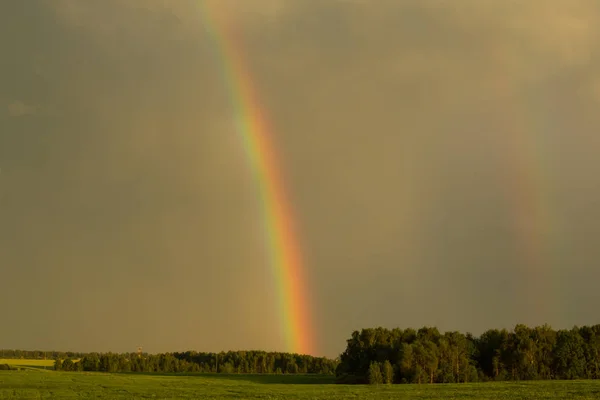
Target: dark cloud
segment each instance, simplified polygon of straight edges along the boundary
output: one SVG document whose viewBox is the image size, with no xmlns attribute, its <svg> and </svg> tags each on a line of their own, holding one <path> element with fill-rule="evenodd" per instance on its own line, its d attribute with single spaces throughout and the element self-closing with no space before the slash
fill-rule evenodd
<svg viewBox="0 0 600 400">
<path fill-rule="evenodd" d="M 600 9 L 595 1 L 553 1 L 540 5 L 510 1 L 289 1 L 267 0 L 244 2 L 206 2 L 216 21 L 237 28 L 239 45 L 272 125 L 306 257 L 319 354 L 337 355 L 352 329 L 375 325 L 402 326 L 438 325 L 442 329 L 480 331 L 486 328 L 549 322 L 558 328 L 593 322 L 596 295 L 590 283 L 597 280 L 596 214 L 600 191 L 595 182 L 600 147 L 598 30 Z M 5 333 L 5 347 L 126 351 L 143 344 L 149 351 L 188 349 L 285 348 L 279 330 L 275 290 L 262 235 L 262 218 L 254 180 L 235 126 L 235 115 L 197 1 L 81 1 L 8 2 L 0 6 L 0 43 L 6 62 L 0 65 L 1 103 L 9 108 L 0 122 L 0 254 L 3 273 L 0 308 L 13 332 Z M 33 114 L 11 119 L 9 114 Z"/>
</svg>

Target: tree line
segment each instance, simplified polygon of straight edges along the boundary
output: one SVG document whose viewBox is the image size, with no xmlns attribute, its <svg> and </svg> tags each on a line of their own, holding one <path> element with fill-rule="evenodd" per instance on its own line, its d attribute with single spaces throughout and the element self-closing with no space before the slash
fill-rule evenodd
<svg viewBox="0 0 600 400">
<path fill-rule="evenodd" d="M 175 357 L 181 360 L 198 365 L 203 372 L 246 373 L 273 373 L 302 374 L 319 374 L 334 375 L 337 365 L 337 361 L 323 357 L 286 353 L 258 351 L 233 351 L 218 353 L 201 353 L 189 351 L 184 353 L 174 353 Z"/>
<path fill-rule="evenodd" d="M 468 333 L 452 332 L 440 333 L 436 327 L 424 327 L 420 329 L 392 329 L 378 328 L 355 331 L 347 341 L 347 347 L 340 357 L 340 362 L 336 370 L 336 382 L 341 383 L 357 384 L 426 383 L 456 383 L 482 381 L 568 379 L 600 379 L 600 325 L 577 327 L 567 330 L 554 330 L 547 325 L 531 328 L 518 323 L 512 331 L 493 329 L 488 330 L 478 337 Z"/>
<path fill-rule="evenodd" d="M 68 357 L 64 358 L 56 357 L 53 369 L 65 371 L 75 371 L 122 372 L 200 373 L 283 374 L 320 374 L 333 375 L 337 366 L 337 362 L 326 358 L 287 353 L 256 351 L 233 351 L 217 353 L 201 353 L 192 351 L 177 353 L 148 354 L 128 353 L 97 353 L 81 354 L 79 359 Z"/>
<path fill-rule="evenodd" d="M 485 381 L 566 379 L 600 379 L 600 325 L 577 327 L 567 330 L 555 330 L 546 325 L 531 328 L 518 323 L 513 330 L 490 329 L 478 337 L 454 331 L 442 333 L 434 327 L 399 329 L 371 328 L 353 332 L 343 353 L 335 360 L 322 357 L 276 352 L 254 351 L 235 351 L 212 353 L 190 351 L 159 354 L 137 353 L 91 353 L 44 351 L 0 350 L 0 358 L 55 359 L 55 369 L 69 371 L 198 373 L 311 374 L 335 374 L 337 383 L 357 384 L 374 383 L 455 383 Z"/>
<path fill-rule="evenodd" d="M 290 374 L 317 374 L 334 375 L 337 365 L 337 361 L 323 357 L 277 352 L 255 351 L 233 351 L 213 353 L 191 351 L 159 354 L 137 353 L 93 353 L 46 351 L 37 350 L 33 351 L 2 349 L 0 353 L 0 359 L 55 359 L 54 367 L 56 370 L 71 371 L 130 372 L 173 372 L 224 373 Z"/>
<path fill-rule="evenodd" d="M 75 352 L 49 351 L 34 350 L 30 350 L 0 349 L 0 359 L 54 359 L 61 358 L 59 359 L 71 358 L 78 359 L 84 356 L 87 353 Z"/>
</svg>

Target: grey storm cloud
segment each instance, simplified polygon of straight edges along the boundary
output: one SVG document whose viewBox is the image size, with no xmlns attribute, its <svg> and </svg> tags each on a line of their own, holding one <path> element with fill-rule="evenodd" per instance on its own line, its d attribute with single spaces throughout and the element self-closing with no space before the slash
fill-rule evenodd
<svg viewBox="0 0 600 400">
<path fill-rule="evenodd" d="M 14 330 L 2 331 L 4 347 L 128 351 L 142 345 L 149 351 L 248 349 L 284 350 L 273 278 L 263 232 L 263 218 L 255 180 L 236 127 L 236 115 L 201 13 L 207 8 L 218 28 L 236 28 L 238 46 L 270 122 L 299 230 L 313 312 L 318 354 L 337 356 L 354 328 L 432 325 L 477 333 L 491 327 L 549 323 L 557 328 L 593 322 L 598 295 L 592 284 L 600 278 L 596 265 L 600 193 L 595 176 L 599 167 L 600 131 L 600 6 L 596 1 L 550 0 L 543 3 L 493 0 L 425 1 L 258 0 L 170 1 L 157 0 L 35 1 L 0 4 L 0 43 L 6 63 L 0 64 L 1 97 L 8 115 L 34 114 L 35 118 L 0 118 L 0 259 L 2 282 L 11 282 L 0 291 L 0 310 Z"/>
</svg>

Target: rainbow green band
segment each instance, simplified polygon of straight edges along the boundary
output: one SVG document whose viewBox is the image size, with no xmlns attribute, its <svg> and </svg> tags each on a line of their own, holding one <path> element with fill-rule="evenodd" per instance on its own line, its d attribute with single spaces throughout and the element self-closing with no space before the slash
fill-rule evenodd
<svg viewBox="0 0 600 400">
<path fill-rule="evenodd" d="M 270 264 L 275 283 L 279 305 L 279 310 L 286 346 L 286 351 L 303 354 L 314 354 L 312 328 L 309 316 L 310 302 L 305 289 L 304 270 L 299 244 L 295 235 L 293 214 L 287 197 L 280 164 L 277 159 L 277 154 L 271 138 L 273 130 L 269 125 L 269 120 L 253 85 L 253 80 L 242 54 L 242 46 L 234 34 L 231 24 L 226 24 L 224 19 L 218 18 L 216 2 L 210 3 L 202 0 L 198 2 L 201 16 L 207 33 L 211 36 L 221 68 L 223 80 L 227 85 L 232 105 L 235 109 L 237 129 L 256 179 L 267 231 L 268 249 L 271 256 Z"/>
</svg>

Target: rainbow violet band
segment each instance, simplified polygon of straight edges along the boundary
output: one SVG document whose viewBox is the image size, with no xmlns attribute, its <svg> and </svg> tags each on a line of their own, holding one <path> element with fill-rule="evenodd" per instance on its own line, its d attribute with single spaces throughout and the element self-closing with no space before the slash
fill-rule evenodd
<svg viewBox="0 0 600 400">
<path fill-rule="evenodd" d="M 227 24 L 225 18 L 219 18 L 217 7 L 218 2 L 198 1 L 201 16 L 206 31 L 213 41 L 216 56 L 221 66 L 222 79 L 227 86 L 231 102 L 235 110 L 237 132 L 243 142 L 243 146 L 256 180 L 267 232 L 268 250 L 271 258 L 270 265 L 276 287 L 281 322 L 287 352 L 312 355 L 314 351 L 313 332 L 310 315 L 310 300 L 307 294 L 301 250 L 294 229 L 294 215 L 289 202 L 282 176 L 281 165 L 277 159 L 277 152 L 272 140 L 273 130 L 253 84 L 253 79 L 243 56 L 243 45 L 236 35 L 231 24 Z"/>
</svg>

